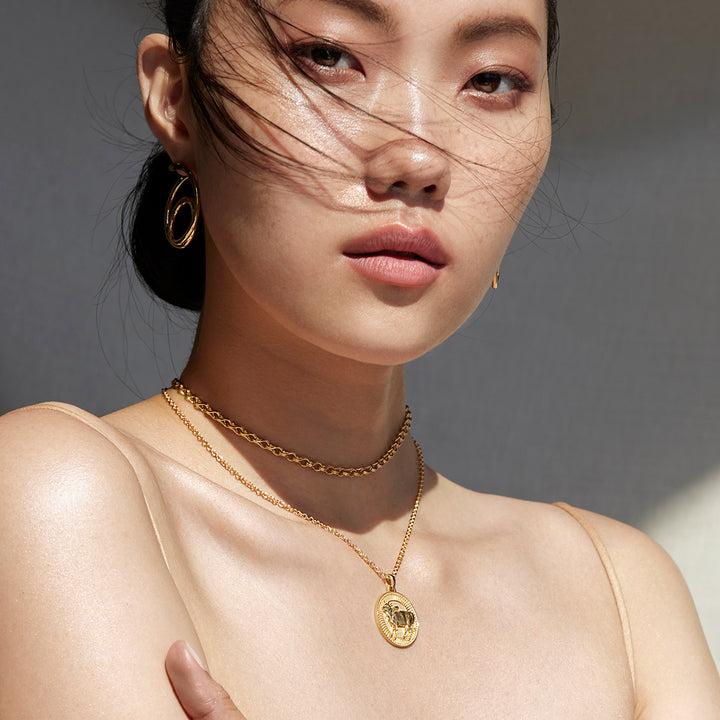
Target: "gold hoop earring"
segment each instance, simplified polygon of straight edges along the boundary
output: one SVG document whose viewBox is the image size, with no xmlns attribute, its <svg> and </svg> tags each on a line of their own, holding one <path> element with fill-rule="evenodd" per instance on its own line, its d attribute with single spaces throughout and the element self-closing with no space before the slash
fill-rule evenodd
<svg viewBox="0 0 720 720">
<path fill-rule="evenodd" d="M 186 166 L 181 163 L 172 163 L 169 167 L 169 171 L 178 173 L 180 177 L 174 186 L 168 199 L 165 210 L 164 226 L 166 239 L 172 246 L 178 249 L 184 249 L 192 242 L 198 227 L 200 212 L 199 190 L 196 181 Z M 191 216 L 189 225 L 182 236 L 177 237 L 175 233 L 175 225 L 179 214 L 184 207 L 189 208 Z M 178 201 L 176 199 L 182 187 L 189 182 L 191 195 L 181 197 Z"/>
<path fill-rule="evenodd" d="M 492 281 L 492 289 L 494 290 L 498 288 L 500 279 L 500 273 L 499 268 Z"/>
</svg>

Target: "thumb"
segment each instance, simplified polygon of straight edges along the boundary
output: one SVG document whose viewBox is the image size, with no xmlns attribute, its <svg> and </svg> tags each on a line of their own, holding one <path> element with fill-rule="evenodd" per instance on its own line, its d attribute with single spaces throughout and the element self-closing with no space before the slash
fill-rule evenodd
<svg viewBox="0 0 720 720">
<path fill-rule="evenodd" d="M 197 657 L 184 641 L 177 641 L 171 646 L 165 661 L 166 670 L 174 691 L 185 712 L 191 720 L 247 720 L 236 707 L 223 687 L 214 681 L 198 662 Z"/>
</svg>

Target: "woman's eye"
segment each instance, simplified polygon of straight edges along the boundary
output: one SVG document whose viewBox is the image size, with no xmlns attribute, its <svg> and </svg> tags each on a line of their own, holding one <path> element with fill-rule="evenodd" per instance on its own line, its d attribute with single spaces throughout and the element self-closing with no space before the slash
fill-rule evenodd
<svg viewBox="0 0 720 720">
<path fill-rule="evenodd" d="M 469 82 L 469 86 L 474 90 L 486 94 L 500 95 L 508 93 L 518 87 L 519 83 L 511 77 L 509 75 L 495 72 L 484 72 L 473 76 Z"/>
<path fill-rule="evenodd" d="M 338 69 L 358 69 L 358 64 L 354 57 L 347 52 L 335 46 L 327 44 L 316 44 L 297 48 L 294 53 L 296 57 L 304 61 L 323 68 Z"/>
</svg>

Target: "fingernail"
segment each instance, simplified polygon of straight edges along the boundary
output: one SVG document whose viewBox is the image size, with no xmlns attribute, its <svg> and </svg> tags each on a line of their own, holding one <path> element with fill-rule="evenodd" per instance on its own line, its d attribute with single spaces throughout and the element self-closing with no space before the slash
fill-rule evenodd
<svg viewBox="0 0 720 720">
<path fill-rule="evenodd" d="M 189 643 L 185 642 L 186 647 L 188 651 L 193 658 L 200 667 L 207 672 L 207 668 L 204 665 L 199 656 L 195 651 L 190 645 Z"/>
</svg>

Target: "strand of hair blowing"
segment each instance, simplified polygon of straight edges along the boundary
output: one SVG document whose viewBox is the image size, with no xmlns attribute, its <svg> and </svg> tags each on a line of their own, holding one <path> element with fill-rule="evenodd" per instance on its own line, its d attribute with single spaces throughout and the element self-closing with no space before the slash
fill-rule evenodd
<svg viewBox="0 0 720 720">
<path fill-rule="evenodd" d="M 201 221 L 191 245 L 182 250 L 175 249 L 166 241 L 164 233 L 164 211 L 167 200 L 178 176 L 169 170 L 171 159 L 158 143 L 144 164 L 137 184 L 126 200 L 122 212 L 123 239 L 133 261 L 137 275 L 150 291 L 162 300 L 181 308 L 196 311 L 202 310 L 205 288 L 205 232 Z M 160 0 L 160 7 L 175 59 L 186 65 L 188 81 L 194 102 L 204 97 L 203 88 L 197 86 L 205 74 L 202 65 L 202 55 L 206 40 L 207 20 L 213 0 Z M 548 67 L 553 63 L 559 38 L 557 0 L 546 0 L 548 23 Z M 244 0 L 250 8 L 262 14 L 259 0 Z M 209 108 L 197 108 L 206 112 Z"/>
</svg>

